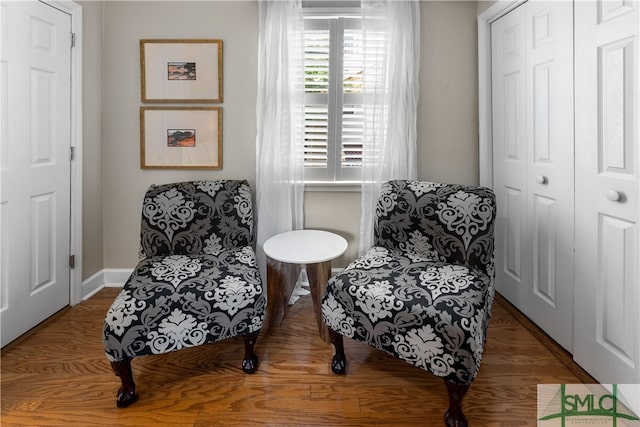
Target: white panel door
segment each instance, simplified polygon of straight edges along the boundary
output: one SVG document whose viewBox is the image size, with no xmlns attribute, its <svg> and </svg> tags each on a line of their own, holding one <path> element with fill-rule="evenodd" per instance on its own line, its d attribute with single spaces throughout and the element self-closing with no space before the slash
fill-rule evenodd
<svg viewBox="0 0 640 427">
<path fill-rule="evenodd" d="M 573 324 L 573 213 L 574 204 L 573 127 L 573 3 L 563 1 L 528 1 L 492 24 L 492 47 L 494 184 L 498 199 L 497 251 L 496 286 L 501 293 L 566 349 L 572 350 Z"/>
<path fill-rule="evenodd" d="M 526 116 L 525 93 L 526 56 L 524 6 L 520 6 L 491 25 L 492 55 L 492 97 L 494 188 L 499 209 L 496 221 L 496 290 L 520 309 L 526 304 L 527 293 L 525 287 L 529 286 L 530 264 L 526 260 L 531 258 L 529 246 L 525 244 L 527 238 L 526 199 Z"/>
<path fill-rule="evenodd" d="M 527 105 L 527 168 L 526 173 L 528 225 L 532 272 L 529 297 L 527 301 L 527 313 L 531 319 L 567 350 L 572 351 L 573 335 L 574 195 L 573 35 L 573 3 L 569 1 L 530 1 L 526 3 L 527 85 L 526 93 Z"/>
<path fill-rule="evenodd" d="M 640 111 L 640 78 L 639 1 L 634 1 L 576 2 L 576 234 L 575 343 L 573 358 L 599 381 L 605 383 L 640 383 L 640 282 L 639 221 Z"/>
<path fill-rule="evenodd" d="M 69 303 L 70 189 L 70 44 L 71 22 L 69 15 L 37 1 L 13 2 L 2 2 L 1 18 L 2 54 L 0 63 L 1 105 L 1 188 L 0 192 L 1 260 L 0 316 L 2 345 L 6 344 L 42 321 Z"/>
</svg>

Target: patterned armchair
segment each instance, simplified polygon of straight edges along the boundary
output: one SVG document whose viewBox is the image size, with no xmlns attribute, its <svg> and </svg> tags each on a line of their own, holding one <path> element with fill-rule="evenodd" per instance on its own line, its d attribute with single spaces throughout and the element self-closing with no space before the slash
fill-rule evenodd
<svg viewBox="0 0 640 427">
<path fill-rule="evenodd" d="M 240 335 L 244 337 L 245 353 L 241 368 L 247 373 L 253 373 L 257 369 L 258 359 L 254 352 L 254 345 L 264 320 L 266 299 L 253 248 L 253 216 L 250 187 L 246 181 L 222 181 L 189 182 L 152 186 L 146 192 L 142 208 L 140 260 L 106 315 L 103 331 L 103 341 L 105 352 L 115 374 L 120 377 L 122 385 L 117 394 L 117 407 L 126 407 L 137 400 L 131 367 L 132 358 L 145 355 L 160 354 L 217 341 Z"/>
<path fill-rule="evenodd" d="M 449 426 L 466 426 L 467 422 L 462 410 L 462 399 L 476 376 L 481 362 L 494 294 L 494 222 L 496 214 L 495 196 L 489 188 L 398 180 L 384 183 L 377 205 L 373 247 L 330 280 L 322 304 L 323 321 L 330 327 L 330 338 L 335 347 L 332 369 L 335 374 L 345 374 L 346 362 L 343 345 L 343 336 L 366 343 L 444 379 L 449 395 L 449 406 L 444 422 Z"/>
</svg>

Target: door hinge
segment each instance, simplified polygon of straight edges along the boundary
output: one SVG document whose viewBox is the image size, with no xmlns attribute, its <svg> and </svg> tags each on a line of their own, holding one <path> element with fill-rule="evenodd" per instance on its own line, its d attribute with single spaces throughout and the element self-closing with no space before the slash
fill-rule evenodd
<svg viewBox="0 0 640 427">
<path fill-rule="evenodd" d="M 71 161 L 75 160 L 75 148 L 76 147 L 72 146 L 70 148 L 70 159 Z"/>
<path fill-rule="evenodd" d="M 70 269 L 74 269 L 75 267 L 75 255 L 70 255 L 69 258 L 69 267 Z"/>
<path fill-rule="evenodd" d="M 76 33 L 72 32 L 70 34 L 70 43 L 72 48 L 76 46 Z"/>
</svg>

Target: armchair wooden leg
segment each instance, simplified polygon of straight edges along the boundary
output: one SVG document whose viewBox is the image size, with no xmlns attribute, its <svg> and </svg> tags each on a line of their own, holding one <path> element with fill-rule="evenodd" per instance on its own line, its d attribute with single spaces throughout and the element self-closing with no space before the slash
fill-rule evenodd
<svg viewBox="0 0 640 427">
<path fill-rule="evenodd" d="M 463 413 L 462 406 L 462 401 L 471 384 L 461 384 L 445 380 L 446 387 L 448 392 L 449 400 L 449 407 L 445 415 L 445 424 L 449 427 L 467 427 L 468 425 L 467 420 Z"/>
<path fill-rule="evenodd" d="M 123 408 L 128 406 L 137 401 L 138 395 L 135 391 L 135 384 L 133 378 L 131 364 L 131 358 L 127 358 L 121 361 L 111 362 L 112 371 L 121 379 L 121 386 L 117 393 L 117 399 L 116 401 L 117 407 Z"/>
<path fill-rule="evenodd" d="M 244 335 L 243 336 L 245 347 L 245 351 L 244 358 L 242 364 L 242 369 L 245 373 L 250 374 L 254 373 L 257 369 L 258 365 L 258 358 L 254 351 L 254 346 L 260 331 L 256 331 L 251 333 Z"/>
<path fill-rule="evenodd" d="M 346 357 L 344 352 L 343 337 L 342 335 L 330 328 L 329 329 L 329 337 L 331 342 L 334 346 L 335 350 L 335 354 L 332 359 L 331 369 L 333 373 L 338 375 L 345 374 L 346 370 Z"/>
</svg>

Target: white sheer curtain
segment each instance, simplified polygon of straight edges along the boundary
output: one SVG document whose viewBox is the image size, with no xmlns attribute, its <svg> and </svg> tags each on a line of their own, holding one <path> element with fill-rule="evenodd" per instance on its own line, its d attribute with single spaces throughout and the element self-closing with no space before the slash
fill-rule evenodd
<svg viewBox="0 0 640 427">
<path fill-rule="evenodd" d="M 257 251 L 258 262 L 264 278 L 266 279 L 266 262 L 263 245 L 268 238 L 278 233 L 303 227 L 304 168 L 303 151 L 304 87 L 303 79 L 304 69 L 304 25 L 300 0 L 259 0 L 259 24 L 257 126 L 257 167 L 256 171 Z"/>
<path fill-rule="evenodd" d="M 376 204 L 382 182 L 393 179 L 417 179 L 416 143 L 417 109 L 419 91 L 418 72 L 419 68 L 420 14 L 419 1 L 379 0 L 361 0 L 364 53 L 363 91 L 364 95 L 364 134 L 360 245 L 359 249 L 361 254 L 373 246 L 373 227 Z"/>
</svg>

